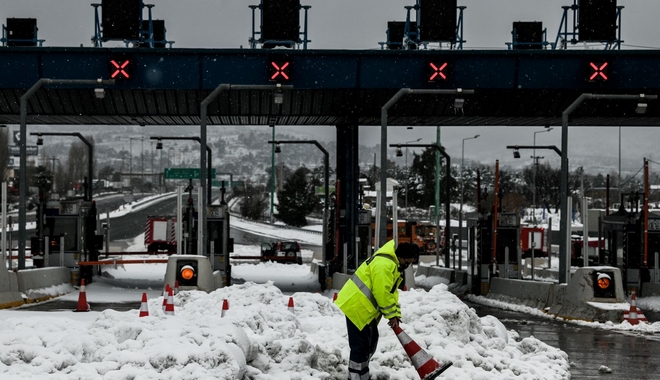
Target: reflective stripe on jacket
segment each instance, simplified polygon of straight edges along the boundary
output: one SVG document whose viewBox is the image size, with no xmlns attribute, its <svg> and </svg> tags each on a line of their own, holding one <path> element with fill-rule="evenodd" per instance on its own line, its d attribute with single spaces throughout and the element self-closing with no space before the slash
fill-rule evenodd
<svg viewBox="0 0 660 380">
<path fill-rule="evenodd" d="M 369 323 L 382 315 L 387 319 L 395 317 L 401 317 L 401 311 L 398 302 L 398 287 L 402 280 L 399 270 L 399 261 L 395 253 L 394 241 L 391 240 L 380 248 L 374 255 L 360 265 L 353 276 L 347 281 L 338 294 L 335 303 L 353 323 L 361 330 Z"/>
</svg>

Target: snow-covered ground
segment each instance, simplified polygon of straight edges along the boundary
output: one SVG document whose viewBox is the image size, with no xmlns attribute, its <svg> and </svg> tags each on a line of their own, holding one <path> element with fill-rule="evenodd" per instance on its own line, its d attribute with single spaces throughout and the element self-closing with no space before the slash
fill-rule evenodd
<svg viewBox="0 0 660 380">
<path fill-rule="evenodd" d="M 14 309 L 0 311 L 0 378 L 37 380 L 42 379 L 102 379 L 106 380 L 155 379 L 345 379 L 349 352 L 344 315 L 331 301 L 335 291 L 284 293 L 275 285 L 278 280 L 303 284 L 316 282 L 307 265 L 288 265 L 276 263 L 234 264 L 232 277 L 245 279 L 246 283 L 216 290 L 209 294 L 202 292 L 181 292 L 175 296 L 175 315 L 164 315 L 160 288 L 130 289 L 114 286 L 106 281 L 97 281 L 87 286 L 85 295 L 92 308 L 95 302 L 122 302 L 139 300 L 143 292 L 147 293 L 150 316 L 140 318 L 137 310 L 75 313 L 71 311 L 41 312 Z M 455 379 L 569 379 L 568 355 L 532 337 L 521 339 L 515 331 L 507 331 L 497 319 L 491 316 L 481 318 L 449 291 L 443 283 L 428 292 L 414 289 L 401 293 L 404 331 L 439 362 L 450 360 L 454 363 L 441 377 Z M 396 337 L 386 323 L 381 322 L 379 347 L 371 362 L 371 372 L 379 379 L 415 379 L 418 374 Z M 164 276 L 165 264 L 137 264 L 107 268 L 108 275 L 118 281 L 136 279 L 156 282 Z M 260 247 L 238 245 L 235 254 L 246 255 L 256 254 Z M 132 250 L 139 250 L 143 240 L 140 235 L 133 241 Z M 74 291 L 61 299 L 78 300 L 79 292 Z M 223 300 L 228 300 L 229 308 L 225 316 L 221 317 Z M 294 301 L 293 311 L 287 308 L 290 296 Z"/>
</svg>

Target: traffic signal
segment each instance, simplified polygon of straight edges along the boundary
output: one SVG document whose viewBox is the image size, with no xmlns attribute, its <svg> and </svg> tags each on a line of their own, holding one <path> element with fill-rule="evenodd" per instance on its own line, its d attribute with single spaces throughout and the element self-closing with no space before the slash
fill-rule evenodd
<svg viewBox="0 0 660 380">
<path fill-rule="evenodd" d="M 513 22 L 513 29 L 512 33 L 514 34 L 513 39 L 517 44 L 513 45 L 514 50 L 542 49 L 543 35 L 543 31 L 542 22 L 533 22 Z"/>
<path fill-rule="evenodd" d="M 129 54 L 113 54 L 108 61 L 108 74 L 110 79 L 120 80 L 125 81 L 131 79 L 133 76 L 133 68 L 135 65 L 133 59 L 133 55 Z"/>
<path fill-rule="evenodd" d="M 6 28 L 7 34 L 7 46 L 37 46 L 37 20 L 32 18 L 7 18 L 6 22 L 7 24 Z"/>
<path fill-rule="evenodd" d="M 154 48 L 166 48 L 165 37 L 165 31 L 164 20 L 152 20 L 152 27 L 154 44 Z M 145 33 L 149 31 L 149 20 L 142 20 L 142 29 Z"/>
<path fill-rule="evenodd" d="M 180 286 L 191 286 L 196 287 L 198 278 L 198 262 L 195 260 L 177 260 L 177 266 L 176 279 L 179 283 Z"/>
<path fill-rule="evenodd" d="M 300 8 L 300 0 L 263 0 L 262 5 L 261 14 L 262 18 L 261 23 L 261 37 L 262 41 L 291 41 L 296 42 L 299 40 Z M 265 48 L 272 48 L 278 46 L 288 46 L 288 44 L 278 43 L 269 43 L 262 46 Z"/>
<path fill-rule="evenodd" d="M 388 24 L 388 46 L 389 50 L 399 50 L 403 48 L 403 40 L 405 36 L 405 29 L 406 21 L 389 21 Z M 410 29 L 409 33 L 413 34 L 417 34 L 417 24 L 411 21 L 410 25 Z M 417 48 L 416 44 L 411 44 L 410 47 L 411 50 L 415 50 Z"/>
<path fill-rule="evenodd" d="M 614 273 L 609 271 L 593 271 L 593 278 L 594 298 L 616 298 L 616 288 L 614 278 Z"/>
<path fill-rule="evenodd" d="M 419 13 L 420 37 L 420 41 L 445 41 L 454 42 L 456 38 L 457 4 L 457 0 L 421 0 Z"/>
<path fill-rule="evenodd" d="M 142 0 L 102 0 L 102 30 L 104 39 L 125 40 L 123 39 L 135 40 L 139 39 L 141 14 L 142 10 Z"/>
<path fill-rule="evenodd" d="M 275 82 L 287 82 L 291 80 L 291 62 L 285 58 L 283 59 L 271 60 L 269 66 L 269 80 Z"/>
<path fill-rule="evenodd" d="M 579 5 L 578 29 L 579 35 L 579 41 L 612 41 L 616 40 L 617 24 L 616 26 L 617 12 L 617 0 L 580 0 Z"/>
</svg>

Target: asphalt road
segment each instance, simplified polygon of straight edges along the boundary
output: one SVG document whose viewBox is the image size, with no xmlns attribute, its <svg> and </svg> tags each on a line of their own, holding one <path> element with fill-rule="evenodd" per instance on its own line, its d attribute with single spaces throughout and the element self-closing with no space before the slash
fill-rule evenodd
<svg viewBox="0 0 660 380">
<path fill-rule="evenodd" d="M 520 313 L 491 308 L 484 306 L 466 302 L 469 306 L 474 308 L 479 316 L 492 315 L 499 319 L 507 328 L 515 330 L 519 333 L 521 338 L 532 336 L 554 347 L 560 348 L 568 354 L 571 365 L 570 371 L 573 379 L 581 380 L 588 379 L 644 380 L 660 379 L 660 362 L 656 358 L 660 348 L 660 336 L 652 334 L 622 333 L 587 327 L 579 326 L 575 324 L 532 316 Z M 602 365 L 611 369 L 612 373 L 604 373 L 598 372 Z"/>
</svg>

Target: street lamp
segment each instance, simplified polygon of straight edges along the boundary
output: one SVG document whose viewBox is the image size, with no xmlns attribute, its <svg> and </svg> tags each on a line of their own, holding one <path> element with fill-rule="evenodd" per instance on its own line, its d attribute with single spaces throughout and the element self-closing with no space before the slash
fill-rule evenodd
<svg viewBox="0 0 660 380">
<path fill-rule="evenodd" d="M 538 159 L 543 157 L 537 157 L 534 148 L 532 157 L 534 161 L 533 176 L 533 219 L 535 226 L 536 224 L 536 175 L 538 163 Z M 534 136 L 533 145 L 536 146 L 536 134 L 541 133 L 553 131 L 553 127 L 546 126 L 544 130 L 537 131 L 533 133 Z"/>
<path fill-rule="evenodd" d="M 19 226 L 18 259 L 18 270 L 25 269 L 26 228 L 26 189 L 27 183 L 26 179 L 27 171 L 27 151 L 26 138 L 21 138 L 19 145 L 20 164 L 19 165 L 19 203 L 18 222 Z M 27 136 L 27 102 L 42 86 L 47 85 L 92 85 L 97 87 L 105 85 L 114 85 L 114 79 L 108 80 L 104 80 L 100 78 L 94 80 L 84 79 L 59 79 L 41 78 L 34 83 L 20 98 L 20 136 Z"/>
<path fill-rule="evenodd" d="M 400 88 L 381 108 L 381 162 L 380 185 L 380 191 L 382 195 L 378 207 L 379 216 L 376 225 L 378 230 L 375 238 L 376 246 L 379 246 L 385 242 L 387 236 L 386 226 L 387 222 L 386 217 L 387 171 L 387 131 L 388 115 L 389 109 L 395 105 L 404 95 L 454 95 L 454 110 L 460 109 L 464 113 L 463 109 L 465 102 L 462 96 L 467 95 L 474 94 L 475 90 L 458 88 L 454 89 L 422 89 Z M 447 157 L 443 149 L 440 153 Z M 436 257 L 436 265 L 438 264 Z"/>
<path fill-rule="evenodd" d="M 561 198 L 560 211 L 560 242 L 559 265 L 559 284 L 567 283 L 567 257 L 570 233 L 568 229 L 567 222 L 569 215 L 567 198 L 568 194 L 568 124 L 570 114 L 574 111 L 581 105 L 583 101 L 592 99 L 599 100 L 634 100 L 638 101 L 637 108 L 640 109 L 639 104 L 646 104 L 646 100 L 657 100 L 659 96 L 642 94 L 636 95 L 610 94 L 599 94 L 583 93 L 570 105 L 562 112 L 561 158 L 561 187 L 560 194 Z M 646 106 L 642 108 L 646 111 Z"/>
<path fill-rule="evenodd" d="M 271 140 L 267 143 L 272 144 L 276 147 L 280 147 L 280 144 L 312 144 L 317 146 L 322 152 L 324 156 L 324 196 L 323 227 L 322 250 L 322 264 L 326 266 L 326 246 L 328 217 L 329 191 L 329 154 L 327 150 L 315 140 Z"/>
<path fill-rule="evenodd" d="M 409 176 L 410 178 L 407 161 L 408 153 L 408 148 L 406 145 L 405 161 L 406 173 L 405 194 L 405 202 L 406 216 L 407 218 L 408 208 L 408 194 Z M 407 141 L 405 144 L 411 143 L 418 142 L 422 140 L 422 138 L 418 138 L 418 139 L 410 141 Z"/>
<path fill-rule="evenodd" d="M 449 268 L 449 261 L 450 257 L 449 253 L 450 225 L 450 199 L 451 183 L 450 179 L 451 175 L 451 160 L 444 147 L 437 144 L 391 144 L 388 146 L 397 148 L 397 156 L 402 156 L 401 148 L 402 146 L 409 147 L 434 148 L 436 150 L 446 159 L 446 179 L 445 183 L 446 197 L 445 208 L 446 215 L 445 238 L 444 248 L 445 252 L 445 267 Z M 436 248 L 436 265 L 439 265 L 438 252 Z M 439 236 L 438 231 L 436 231 L 436 235 Z"/>
<path fill-rule="evenodd" d="M 462 145 L 461 164 L 459 173 L 461 182 L 461 196 L 459 210 L 459 232 L 458 243 L 459 258 L 458 269 L 461 270 L 462 268 L 462 230 L 463 226 L 462 219 L 463 214 L 464 194 L 464 180 L 463 176 L 464 154 L 464 145 L 466 140 L 476 139 L 481 136 L 478 134 L 472 137 L 462 138 Z"/>
<path fill-rule="evenodd" d="M 29 134 L 38 136 L 37 145 L 43 145 L 43 140 L 42 136 L 74 136 L 79 138 L 88 148 L 88 180 L 85 197 L 87 201 L 92 201 L 93 196 L 92 195 L 93 166 L 94 149 L 92 144 L 79 133 L 69 133 L 47 132 L 34 132 Z"/>
<path fill-rule="evenodd" d="M 207 191 L 208 189 L 207 199 L 209 206 L 212 202 L 212 197 L 211 193 L 212 187 L 212 152 L 209 146 L 207 144 L 206 148 L 208 160 L 207 165 L 208 176 L 207 179 Z M 149 140 L 157 140 L 157 149 L 162 149 L 162 140 L 188 140 L 200 142 L 200 137 L 192 136 L 194 137 L 187 137 L 165 136 L 152 136 Z M 200 175 L 201 178 L 201 172 Z"/>
</svg>

